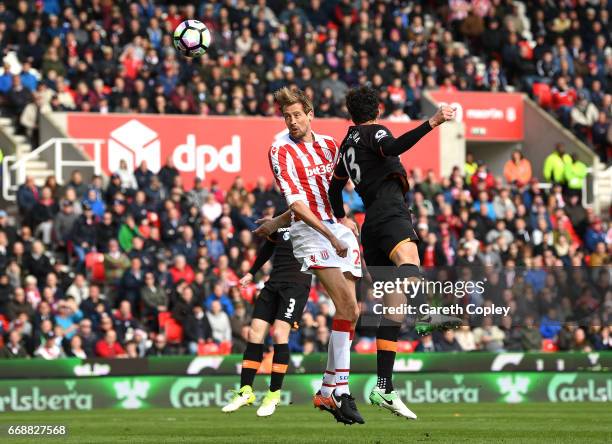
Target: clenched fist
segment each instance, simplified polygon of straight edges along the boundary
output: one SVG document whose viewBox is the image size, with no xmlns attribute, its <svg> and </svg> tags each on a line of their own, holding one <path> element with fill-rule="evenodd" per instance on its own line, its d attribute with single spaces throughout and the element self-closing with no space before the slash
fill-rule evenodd
<svg viewBox="0 0 612 444">
<path fill-rule="evenodd" d="M 432 128 L 434 128 L 439 125 L 447 121 L 455 119 L 456 110 L 452 107 L 447 105 L 441 105 L 434 116 L 429 119 L 429 122 Z"/>
</svg>

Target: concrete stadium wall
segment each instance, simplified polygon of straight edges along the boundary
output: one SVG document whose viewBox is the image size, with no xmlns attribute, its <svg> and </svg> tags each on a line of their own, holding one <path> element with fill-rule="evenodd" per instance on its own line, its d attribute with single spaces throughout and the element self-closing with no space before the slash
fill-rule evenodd
<svg viewBox="0 0 612 444">
<path fill-rule="evenodd" d="M 592 166 L 597 161 L 595 153 L 558 122 L 554 117 L 550 115 L 529 98 L 525 97 L 524 120 L 524 132 L 525 136 L 523 146 L 523 153 L 531 162 L 534 176 L 542 179 L 543 164 L 546 157 L 553 151 L 555 144 L 560 142 L 564 144 L 567 152 L 577 154 L 578 158 L 588 166 Z"/>
<path fill-rule="evenodd" d="M 440 156 L 441 162 L 440 167 L 442 176 L 449 176 L 454 166 L 458 166 L 462 169 L 465 162 L 466 147 L 465 132 L 465 128 L 463 124 L 456 122 L 449 122 L 440 127 Z"/>
<path fill-rule="evenodd" d="M 40 140 L 43 142 L 52 138 L 63 138 L 67 137 L 67 119 L 65 113 L 50 113 L 41 116 L 40 123 Z M 78 148 L 69 144 L 63 144 L 63 159 L 67 161 L 81 161 L 88 160 L 87 156 Z M 73 170 L 79 170 L 82 174 L 85 182 L 89 182 L 93 176 L 94 170 L 92 167 L 84 167 L 64 166 L 62 169 L 62 175 L 64 179 L 69 178 Z M 51 149 L 40 155 L 42 159 L 48 162 L 51 169 L 55 169 L 55 159 Z"/>
</svg>

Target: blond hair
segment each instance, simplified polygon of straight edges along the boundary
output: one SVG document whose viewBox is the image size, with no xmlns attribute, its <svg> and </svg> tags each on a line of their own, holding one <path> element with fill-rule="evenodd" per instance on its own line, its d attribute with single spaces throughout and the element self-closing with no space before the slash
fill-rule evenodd
<svg viewBox="0 0 612 444">
<path fill-rule="evenodd" d="M 287 87 L 283 87 L 275 92 L 274 95 L 275 100 L 279 105 L 282 112 L 287 107 L 297 103 L 299 103 L 302 105 L 305 115 L 313 111 L 313 105 L 311 100 L 306 95 L 302 90 L 296 88 L 294 89 L 290 89 Z"/>
</svg>

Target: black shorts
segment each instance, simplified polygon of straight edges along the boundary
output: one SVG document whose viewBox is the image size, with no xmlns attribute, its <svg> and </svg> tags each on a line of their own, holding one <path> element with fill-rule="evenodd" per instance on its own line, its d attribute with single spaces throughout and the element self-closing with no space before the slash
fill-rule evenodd
<svg viewBox="0 0 612 444">
<path fill-rule="evenodd" d="M 272 325 L 275 320 L 281 320 L 287 322 L 292 326 L 300 320 L 309 296 L 310 286 L 301 284 L 286 282 L 272 282 L 268 281 L 260 293 L 255 303 L 253 317 L 267 322 Z"/>
<path fill-rule="evenodd" d="M 397 246 L 405 242 L 418 242 L 419 240 L 412 223 L 412 214 L 402 195 L 395 195 L 378 199 L 366 209 L 366 216 L 361 233 L 361 240 L 364 252 L 364 258 L 367 266 L 390 266 L 394 265 L 389 256 Z"/>
</svg>

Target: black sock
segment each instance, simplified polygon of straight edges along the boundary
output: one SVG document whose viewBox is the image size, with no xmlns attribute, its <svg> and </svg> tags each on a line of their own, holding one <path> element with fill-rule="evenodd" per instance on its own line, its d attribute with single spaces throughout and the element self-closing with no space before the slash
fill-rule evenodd
<svg viewBox="0 0 612 444">
<path fill-rule="evenodd" d="M 270 384 L 270 391 L 274 392 L 281 389 L 284 377 L 286 373 L 289 361 L 290 355 L 288 344 L 275 344 L 274 347 L 273 363 L 272 368 Z"/>
<path fill-rule="evenodd" d="M 241 381 L 240 383 L 241 387 L 248 385 L 252 386 L 256 374 L 263 358 L 263 344 L 259 344 L 248 342 L 247 347 L 244 353 L 243 358 L 241 376 Z"/>
<path fill-rule="evenodd" d="M 397 340 L 399 335 L 401 324 L 383 317 L 377 331 L 377 386 L 382 389 L 387 393 L 393 392 L 392 376 L 397 347 Z"/>
</svg>

